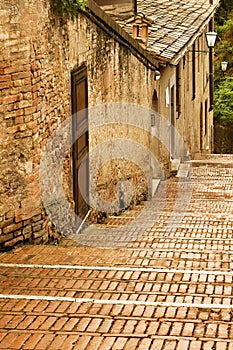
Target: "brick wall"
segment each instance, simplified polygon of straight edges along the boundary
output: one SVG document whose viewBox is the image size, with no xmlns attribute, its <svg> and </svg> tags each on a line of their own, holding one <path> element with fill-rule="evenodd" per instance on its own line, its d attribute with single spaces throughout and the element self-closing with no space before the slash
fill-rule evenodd
<svg viewBox="0 0 233 350">
<path fill-rule="evenodd" d="M 71 115 L 71 72 L 82 64 L 86 64 L 88 75 L 89 107 L 108 102 L 131 102 L 150 107 L 153 87 L 153 63 L 132 39 L 127 40 L 117 26 L 113 28 L 111 22 L 91 3 L 93 8 L 84 13 L 79 13 L 75 22 L 61 19 L 54 13 L 48 0 L 29 1 L 10 0 L 0 4 L 0 122 L 1 126 L 0 137 L 0 248 L 6 249 L 22 242 L 45 242 L 58 236 L 46 213 L 41 198 L 39 173 L 41 154 L 48 138 L 58 126 Z M 135 201 L 143 197 L 147 190 L 144 180 L 140 182 L 141 176 L 132 166 L 123 164 L 125 175 L 137 184 Z M 65 164 L 64 187 L 71 206 L 73 206 L 72 191 L 71 161 L 68 153 Z M 115 184 L 118 180 L 114 172 L 115 164 L 110 164 L 105 176 L 100 176 L 99 183 L 105 190 L 110 179 Z M 102 142 L 102 134 L 106 139 L 113 131 L 109 129 L 96 136 L 90 133 L 90 149 Z M 149 147 L 149 138 L 146 134 L 142 136 L 145 146 Z M 125 129 L 123 133 L 126 138 L 129 132 Z M 133 137 L 137 139 L 137 131 Z"/>
</svg>

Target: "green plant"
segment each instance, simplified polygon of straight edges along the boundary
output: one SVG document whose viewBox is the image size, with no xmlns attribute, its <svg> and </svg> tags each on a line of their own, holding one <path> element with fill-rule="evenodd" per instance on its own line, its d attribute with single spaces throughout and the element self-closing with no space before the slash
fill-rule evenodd
<svg viewBox="0 0 233 350">
<path fill-rule="evenodd" d="M 215 101 L 214 116 L 215 120 L 224 124 L 233 124 L 233 77 L 227 77 L 226 80 L 222 81 L 219 85 L 215 90 Z"/>
<path fill-rule="evenodd" d="M 232 76 L 233 74 L 233 12 L 232 12 L 230 13 L 229 14 L 229 18 L 222 24 L 224 25 L 217 25 L 215 26 L 215 30 L 218 34 L 218 38 L 215 49 L 215 87 L 216 87 L 228 76 Z M 224 76 L 223 73 L 221 69 L 221 62 L 223 61 L 227 61 L 228 63 L 227 71 L 226 72 Z"/>
<path fill-rule="evenodd" d="M 87 4 L 87 1 L 89 0 L 53 0 L 54 6 L 58 12 L 61 16 L 65 14 L 66 15 L 70 18 L 74 19 L 79 9 L 80 9 L 84 10 Z"/>
</svg>

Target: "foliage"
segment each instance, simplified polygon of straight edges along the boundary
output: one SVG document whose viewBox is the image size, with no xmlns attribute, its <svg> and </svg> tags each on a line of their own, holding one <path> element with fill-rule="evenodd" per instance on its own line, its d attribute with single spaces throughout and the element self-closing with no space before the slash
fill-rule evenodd
<svg viewBox="0 0 233 350">
<path fill-rule="evenodd" d="M 232 124 L 233 122 L 233 77 L 228 77 L 221 83 L 220 83 L 218 87 L 215 91 L 215 102 L 214 115 L 215 121 L 218 121 L 224 124 Z"/>
<path fill-rule="evenodd" d="M 217 25 L 223 25 L 226 20 L 228 19 L 229 13 L 233 11 L 233 4 L 232 0 L 221 0 L 221 2 L 220 6 L 217 11 L 215 17 L 215 21 Z"/>
<path fill-rule="evenodd" d="M 87 0 L 53 0 L 54 5 L 56 9 L 61 16 L 65 14 L 66 15 L 70 18 L 74 19 L 79 9 L 80 9 L 84 10 L 87 4 Z"/>
<path fill-rule="evenodd" d="M 225 21 L 223 25 L 216 25 L 215 28 L 218 34 L 218 40 L 216 44 L 215 51 L 216 56 L 215 63 L 215 84 L 216 88 L 220 83 L 223 78 L 223 73 L 221 70 L 221 63 L 222 61 L 226 61 L 228 62 L 228 66 L 227 71 L 224 76 L 232 76 L 233 74 L 233 11 L 229 16 L 229 20 Z"/>
</svg>

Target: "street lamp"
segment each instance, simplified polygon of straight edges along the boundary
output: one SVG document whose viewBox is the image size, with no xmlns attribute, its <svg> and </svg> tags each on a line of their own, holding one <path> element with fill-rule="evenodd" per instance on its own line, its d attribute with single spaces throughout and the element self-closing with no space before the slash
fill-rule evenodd
<svg viewBox="0 0 233 350">
<path fill-rule="evenodd" d="M 221 68 L 223 72 L 226 72 L 228 64 L 228 62 L 224 61 L 222 61 L 221 64 Z"/>
<path fill-rule="evenodd" d="M 160 71 L 156 70 L 155 69 L 154 78 L 155 82 L 156 81 L 160 79 L 161 76 Z"/>
<path fill-rule="evenodd" d="M 206 35 L 207 44 L 209 49 L 209 77 L 210 95 L 210 106 L 209 111 L 213 110 L 214 104 L 214 85 L 213 66 L 213 49 L 215 45 L 217 37 L 217 33 L 215 32 L 207 32 Z"/>
<path fill-rule="evenodd" d="M 209 48 L 214 48 L 216 41 L 217 37 L 217 33 L 215 32 L 207 32 L 206 35 L 207 44 Z"/>
<path fill-rule="evenodd" d="M 206 36 L 207 45 L 209 49 L 208 51 L 206 50 L 192 50 L 192 52 L 198 52 L 209 53 L 209 90 L 210 102 L 210 106 L 209 111 L 213 110 L 214 102 L 214 84 L 213 65 L 213 49 L 215 45 L 217 37 L 217 33 L 215 32 L 208 32 L 204 35 Z"/>
</svg>

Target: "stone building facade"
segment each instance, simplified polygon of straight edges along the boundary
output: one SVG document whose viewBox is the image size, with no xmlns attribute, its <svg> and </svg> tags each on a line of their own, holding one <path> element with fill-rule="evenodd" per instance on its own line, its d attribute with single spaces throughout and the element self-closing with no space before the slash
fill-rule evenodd
<svg viewBox="0 0 233 350">
<path fill-rule="evenodd" d="M 147 1 L 122 0 L 117 8 L 120 12 L 120 22 L 112 11 L 115 5 L 107 4 L 108 14 L 90 0 L 86 11 L 79 11 L 74 21 L 61 17 L 55 12 L 51 2 L 47 0 L 8 0 L 0 3 L 0 36 L 1 40 L 0 73 L 0 249 L 6 249 L 23 242 L 46 242 L 57 237 L 58 233 L 68 233 L 80 226 L 80 222 L 93 207 L 91 218 L 95 221 L 106 213 L 119 211 L 127 206 L 145 199 L 153 193 L 153 179 L 169 176 L 172 159 L 192 156 L 201 151 L 212 151 L 212 113 L 209 108 L 208 60 L 205 55 L 197 55 L 189 51 L 193 47 L 205 48 L 204 36 L 218 3 L 208 7 L 202 22 L 195 27 L 185 43 L 172 51 L 172 56 L 166 56 L 166 49 L 169 53 L 169 44 L 165 47 L 160 38 L 153 38 L 152 34 L 161 33 L 161 28 L 153 31 L 150 12 L 143 20 L 136 18 L 144 29 L 139 28 L 138 34 L 150 35 L 142 38 L 135 38 L 132 31 L 133 25 L 132 18 Z M 151 50 L 149 38 L 157 41 L 156 50 Z M 156 81 L 158 70 L 161 77 Z M 194 0 L 198 3 L 205 0 Z M 158 47 L 166 48 L 159 51 Z M 105 5 L 103 0 L 100 5 Z"/>
<path fill-rule="evenodd" d="M 106 141 L 118 137 L 125 138 L 132 134 L 134 140 L 141 139 L 145 147 L 149 147 L 149 137 L 146 132 L 140 135 L 137 127 L 132 131 L 127 124 L 121 129 L 118 124 L 102 125 L 97 131 L 95 125 L 96 111 L 92 108 L 99 105 L 103 106 L 111 102 L 135 103 L 150 108 L 154 84 L 154 72 L 157 62 L 94 3 L 90 1 L 85 13 L 80 11 L 74 21 L 58 17 L 49 0 L 23 1 L 3 1 L 0 5 L 0 35 L 1 39 L 0 74 L 0 121 L 1 125 L 0 160 L 0 245 L 3 250 L 22 242 L 46 242 L 56 235 L 55 231 L 46 211 L 41 194 L 41 161 L 43 150 L 54 131 L 80 107 L 75 105 L 75 94 L 83 93 L 73 89 L 72 82 L 75 75 L 85 73 L 84 82 L 88 96 L 85 107 L 89 108 L 88 138 L 90 151 Z M 113 198 L 116 185 L 123 177 L 135 184 L 134 202 L 142 199 L 148 191 L 148 185 L 141 177 L 141 169 L 128 165 L 122 160 L 122 165 L 110 160 L 107 166 L 100 168 L 96 188 L 105 195 L 106 200 Z M 64 162 L 64 178 L 63 185 L 71 210 L 74 206 L 72 174 L 75 163 L 72 159 L 72 152 L 68 152 Z M 68 220 L 64 211 L 62 220 Z M 59 199 L 55 210 L 59 211 Z M 53 192 L 48 187 L 48 196 Z M 80 138 L 79 143 L 82 144 L 84 138 Z M 90 162 L 96 163 L 96 158 Z M 95 135 L 91 130 L 95 128 Z"/>
<path fill-rule="evenodd" d="M 213 152 L 213 116 L 210 65 L 210 57 L 205 34 L 214 30 L 214 15 L 220 0 L 195 0 L 191 2 L 176 0 L 171 1 L 161 0 L 139 0 L 135 1 L 125 0 L 97 0 L 100 6 L 111 16 L 133 37 L 149 52 L 151 56 L 159 60 L 160 79 L 156 81 L 153 104 L 155 111 L 165 118 L 171 126 L 170 135 L 170 153 L 169 157 L 161 149 L 160 158 L 165 168 L 169 169 L 170 160 L 179 157 L 179 143 L 172 134 L 179 133 L 189 155 L 193 157 L 201 152 Z M 124 7 L 128 10 L 122 13 Z M 134 13 L 136 7 L 137 13 Z"/>
</svg>

